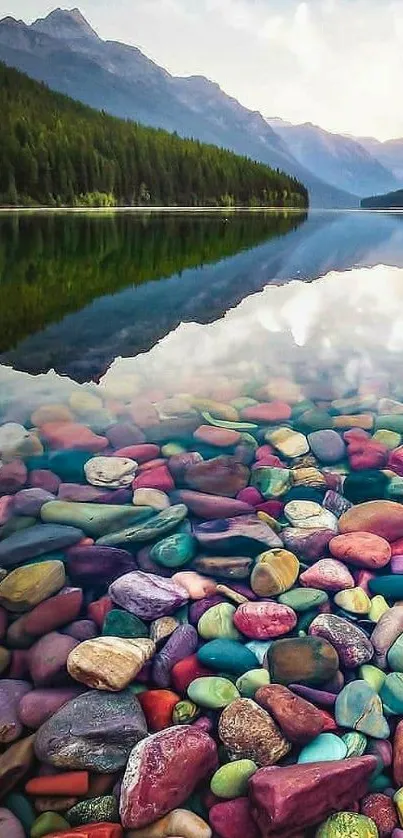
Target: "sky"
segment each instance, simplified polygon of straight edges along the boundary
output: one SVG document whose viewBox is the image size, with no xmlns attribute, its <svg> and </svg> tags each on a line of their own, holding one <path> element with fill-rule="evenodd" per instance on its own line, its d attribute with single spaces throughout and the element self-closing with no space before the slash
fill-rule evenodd
<svg viewBox="0 0 403 838">
<path fill-rule="evenodd" d="M 331 131 L 384 139 L 403 136 L 403 109 L 401 98 L 403 75 L 403 0 L 112 0 L 67 0 L 66 9 L 76 4 L 101 37 L 133 44 L 175 75 L 202 74 L 219 83 L 224 90 L 250 108 L 261 111 L 265 116 L 280 117 L 296 123 L 312 122 Z M 10 15 L 29 22 L 50 12 L 61 0 L 0 0 L 0 17 Z"/>
</svg>

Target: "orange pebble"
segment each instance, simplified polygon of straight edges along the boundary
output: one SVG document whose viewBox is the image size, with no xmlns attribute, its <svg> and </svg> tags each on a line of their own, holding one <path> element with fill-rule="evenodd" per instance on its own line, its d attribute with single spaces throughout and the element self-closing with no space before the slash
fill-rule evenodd
<svg viewBox="0 0 403 838">
<path fill-rule="evenodd" d="M 106 595 L 101 598 L 89 604 L 87 611 L 88 620 L 89 619 L 93 620 L 99 628 L 102 628 L 106 615 L 111 611 L 113 606 L 111 598 L 107 595 Z"/>
<path fill-rule="evenodd" d="M 85 826 L 81 826 L 60 832 L 54 832 L 47 835 L 47 838 L 123 838 L 123 829 L 120 824 L 104 823 L 93 823 Z"/>
<path fill-rule="evenodd" d="M 342 429 L 346 430 L 356 428 L 367 430 L 372 430 L 374 422 L 373 416 L 370 414 L 358 414 L 356 415 L 341 415 L 333 417 L 333 427 L 336 429 Z"/>
<path fill-rule="evenodd" d="M 172 723 L 172 714 L 175 706 L 180 701 L 180 697 L 175 693 L 169 690 L 160 689 L 146 691 L 140 694 L 138 698 L 149 726 L 154 731 L 159 731 L 169 727 Z"/>
<path fill-rule="evenodd" d="M 61 774 L 37 777 L 29 780 L 25 787 L 25 790 L 28 794 L 37 795 L 56 796 L 54 795 L 67 796 L 83 795 L 87 793 L 89 786 L 89 775 L 87 771 L 78 771 L 76 772 L 68 772 Z"/>
</svg>

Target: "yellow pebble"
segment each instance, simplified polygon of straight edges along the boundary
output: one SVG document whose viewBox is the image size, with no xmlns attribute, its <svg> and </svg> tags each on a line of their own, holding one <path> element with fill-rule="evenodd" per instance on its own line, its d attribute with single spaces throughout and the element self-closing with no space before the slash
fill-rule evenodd
<svg viewBox="0 0 403 838">
<path fill-rule="evenodd" d="M 385 599 L 382 595 L 377 595 L 371 598 L 371 605 L 369 613 L 369 619 L 374 622 L 378 622 L 381 617 L 385 612 L 389 610 L 389 607 Z"/>
</svg>

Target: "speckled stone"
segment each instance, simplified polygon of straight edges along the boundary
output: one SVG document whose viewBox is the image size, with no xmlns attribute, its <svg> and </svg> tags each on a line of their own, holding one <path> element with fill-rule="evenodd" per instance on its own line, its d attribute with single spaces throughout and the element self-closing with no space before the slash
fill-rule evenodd
<svg viewBox="0 0 403 838">
<path fill-rule="evenodd" d="M 354 587 L 354 578 L 348 569 L 342 562 L 335 559 L 325 558 L 316 562 L 301 574 L 299 578 L 300 583 L 305 587 L 312 587 L 333 593 Z"/>
<path fill-rule="evenodd" d="M 118 804 L 116 798 L 112 795 L 106 795 L 101 797 L 95 797 L 88 800 L 81 801 L 69 809 L 66 813 L 66 817 L 69 823 L 72 827 L 76 827 L 87 824 L 96 823 L 118 823 L 119 819 Z"/>
<path fill-rule="evenodd" d="M 155 652 L 155 645 L 153 641 L 147 638 L 125 638 L 105 636 L 85 641 L 77 646 L 71 651 L 67 660 L 67 669 L 72 678 L 94 689 L 100 690 L 119 691 L 125 689 L 141 670 L 147 660 L 151 659 Z"/>
<path fill-rule="evenodd" d="M 232 760 L 239 759 L 252 759 L 257 765 L 264 766 L 273 765 L 288 753 L 291 747 L 282 734 L 270 715 L 251 699 L 239 698 L 234 701 L 223 710 L 219 722 L 218 733 Z"/>
<path fill-rule="evenodd" d="M 92 690 L 67 703 L 41 726 L 36 736 L 35 751 L 39 760 L 58 768 L 76 770 L 88 770 L 103 774 L 112 774 L 123 768 L 134 745 L 148 734 L 143 713 L 137 699 L 130 689 L 117 693 L 109 693 Z"/>
<path fill-rule="evenodd" d="M 378 830 L 374 821 L 367 817 L 362 815 L 350 812 L 340 812 L 331 816 L 321 825 L 316 834 L 316 838 L 379 838 Z"/>
<path fill-rule="evenodd" d="M 320 614 L 314 619 L 309 628 L 309 633 L 311 636 L 320 637 L 330 642 L 338 654 L 343 665 L 349 669 L 353 669 L 361 665 L 369 662 L 372 658 L 374 650 L 371 642 L 360 628 L 343 618 L 333 614 Z"/>
<path fill-rule="evenodd" d="M 318 503 L 308 500 L 293 500 L 285 505 L 284 514 L 288 521 L 295 527 L 302 529 L 328 529 L 337 531 L 337 519 L 332 513 L 325 509 Z"/>
<path fill-rule="evenodd" d="M 285 494 L 291 488 L 292 477 L 292 473 L 289 469 L 276 467 L 258 465 L 252 472 L 251 481 L 251 486 L 257 489 L 265 499 L 278 498 Z"/>
<path fill-rule="evenodd" d="M 291 631 L 296 625 L 297 621 L 297 617 L 294 610 L 286 605 L 274 602 L 264 601 L 260 602 L 247 602 L 239 606 L 234 614 L 233 619 L 234 624 L 239 631 L 248 638 L 259 640 L 267 640 L 282 636 Z"/>
<path fill-rule="evenodd" d="M 113 582 L 109 589 L 109 594 L 115 603 L 126 610 L 145 620 L 154 620 L 172 613 L 188 601 L 188 593 L 186 589 L 171 580 L 139 571 L 134 571 L 123 576 Z"/>
<path fill-rule="evenodd" d="M 110 488 L 119 488 L 123 486 L 129 486 L 132 482 L 135 476 L 138 466 L 137 462 L 129 458 L 117 457 L 94 457 L 87 461 L 84 467 L 85 475 L 88 483 L 92 485 Z"/>
</svg>

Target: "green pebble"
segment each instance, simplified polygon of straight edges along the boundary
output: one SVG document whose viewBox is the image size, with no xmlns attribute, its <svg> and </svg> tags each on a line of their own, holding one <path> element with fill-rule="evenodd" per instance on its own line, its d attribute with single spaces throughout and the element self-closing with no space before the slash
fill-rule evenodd
<svg viewBox="0 0 403 838">
<path fill-rule="evenodd" d="M 101 822 L 114 823 L 119 822 L 119 814 L 117 801 L 114 795 L 105 795 L 107 796 L 98 797 L 81 801 L 67 811 L 66 816 L 69 822 L 72 827 Z"/>
<path fill-rule="evenodd" d="M 384 499 L 386 496 L 390 478 L 381 471 L 368 469 L 348 474 L 344 482 L 343 489 L 343 493 L 346 498 L 354 504 L 375 500 Z"/>
<path fill-rule="evenodd" d="M 377 623 L 381 617 L 385 612 L 389 610 L 389 606 L 383 596 L 377 595 L 371 598 L 371 605 L 368 617 L 371 621 Z"/>
<path fill-rule="evenodd" d="M 254 669 L 245 673 L 238 678 L 236 682 L 236 686 L 241 696 L 249 698 L 254 698 L 255 694 L 259 688 L 270 684 L 270 676 L 267 670 L 263 669 Z"/>
<path fill-rule="evenodd" d="M 316 409 L 315 403 L 310 400 L 306 399 L 298 402 L 292 406 L 292 420 L 296 420 L 305 413 L 310 410 Z"/>
<path fill-rule="evenodd" d="M 384 706 L 384 712 L 387 712 L 392 715 L 399 715 L 403 714 L 403 673 L 395 672 L 387 674 L 380 692 L 380 697 Z"/>
<path fill-rule="evenodd" d="M 161 455 L 165 458 L 169 458 L 178 454 L 184 453 L 188 450 L 184 446 L 179 443 L 175 442 L 168 442 L 162 446 L 161 451 Z"/>
<path fill-rule="evenodd" d="M 208 609 L 201 617 L 198 622 L 197 630 L 199 635 L 205 640 L 212 640 L 220 638 L 224 638 L 236 640 L 240 639 L 241 635 L 233 624 L 233 617 L 236 612 L 236 607 L 228 603 L 221 603 Z"/>
<path fill-rule="evenodd" d="M 124 638 L 145 638 L 149 637 L 149 632 L 148 628 L 140 618 L 125 611 L 117 609 L 112 609 L 105 618 L 102 631 L 103 636 L 114 636 Z"/>
<path fill-rule="evenodd" d="M 393 644 L 389 650 L 387 656 L 389 667 L 393 672 L 403 672 L 403 635 L 401 634 Z"/>
<path fill-rule="evenodd" d="M 248 407 L 256 406 L 259 403 L 255 399 L 247 397 L 240 397 L 231 401 L 229 404 L 237 410 L 240 411 Z"/>
<path fill-rule="evenodd" d="M 262 466 L 252 471 L 251 481 L 251 485 L 259 490 L 265 499 L 270 499 L 280 497 L 288 491 L 291 486 L 292 478 L 292 473 L 289 469 L 266 466 Z"/>
<path fill-rule="evenodd" d="M 189 700 L 185 700 L 178 702 L 174 708 L 172 716 L 172 721 L 174 725 L 186 724 L 190 724 L 200 715 L 200 711 L 196 704 Z"/>
<path fill-rule="evenodd" d="M 376 825 L 372 819 L 362 815 L 349 812 L 340 812 L 329 817 L 319 828 L 316 833 L 315 838 L 378 838 L 379 833 Z"/>
<path fill-rule="evenodd" d="M 97 540 L 96 544 L 107 546 L 112 546 L 127 545 L 126 549 L 133 547 L 138 550 L 137 545 L 152 541 L 177 528 L 182 521 L 187 517 L 187 507 L 183 504 L 177 504 L 166 509 L 153 516 L 143 523 L 129 527 L 123 530 L 106 535 Z"/>
<path fill-rule="evenodd" d="M 31 828 L 30 834 L 31 838 L 40 838 L 54 832 L 62 832 L 70 828 L 70 823 L 56 812 L 45 812 L 37 818 Z"/>
<path fill-rule="evenodd" d="M 375 430 L 388 430 L 393 431 L 399 434 L 403 434 L 403 414 L 391 414 L 389 415 L 380 415 L 375 418 Z"/>
<path fill-rule="evenodd" d="M 194 538 L 187 533 L 181 532 L 177 532 L 163 539 L 153 546 L 150 552 L 150 556 L 152 560 L 165 567 L 172 568 L 178 568 L 187 564 L 194 558 L 196 551 L 196 543 Z"/>
<path fill-rule="evenodd" d="M 29 799 L 22 794 L 17 792 L 13 792 L 4 797 L 4 804 L 15 816 L 21 823 L 27 836 L 29 836 L 32 827 L 36 819 L 36 815 Z"/>
<path fill-rule="evenodd" d="M 359 678 L 366 681 L 369 685 L 375 692 L 379 693 L 384 683 L 386 676 L 386 674 L 376 666 L 369 664 L 363 664 L 359 669 Z"/>
<path fill-rule="evenodd" d="M 131 683 L 128 688 L 134 695 L 138 695 L 144 692 L 148 691 L 148 687 L 142 684 Z"/>
<path fill-rule="evenodd" d="M 384 429 L 380 429 L 375 432 L 373 439 L 381 443 L 387 447 L 391 451 L 400 446 L 402 439 L 401 434 L 391 430 Z"/>
<path fill-rule="evenodd" d="M 255 430 L 259 427 L 257 424 L 249 422 L 235 421 L 219 420 L 213 417 L 209 412 L 206 411 L 201 413 L 203 417 L 207 423 L 213 426 L 230 430 L 246 431 Z"/>
<path fill-rule="evenodd" d="M 369 587 L 372 594 L 380 594 L 388 600 L 396 601 L 403 598 L 403 574 L 391 574 L 379 576 L 369 580 Z"/>
<path fill-rule="evenodd" d="M 359 757 L 364 754 L 367 746 L 367 737 L 362 733 L 354 731 L 346 733 L 341 737 L 347 748 L 345 758 Z"/>
<path fill-rule="evenodd" d="M 278 602 L 282 604 L 290 607 L 296 612 L 305 612 L 313 608 L 316 608 L 328 601 L 328 594 L 324 591 L 318 589 L 308 588 L 296 588 L 286 592 L 278 597 Z"/>
<path fill-rule="evenodd" d="M 212 793 L 221 798 L 227 799 L 231 799 L 243 796 L 247 794 L 248 784 L 249 780 L 257 770 L 257 765 L 251 760 L 247 759 L 243 759 L 228 763 L 222 766 L 216 771 L 211 780 L 210 787 Z"/>
<path fill-rule="evenodd" d="M 305 432 L 305 433 L 317 431 L 317 430 L 332 429 L 334 424 L 332 416 L 326 411 L 314 408 L 303 412 L 297 419 L 296 417 L 295 426 L 300 430 Z"/>
<path fill-rule="evenodd" d="M 240 696 L 239 692 L 233 683 L 227 679 L 217 676 L 206 676 L 193 680 L 187 690 L 189 698 L 197 705 L 211 709 L 219 709 L 225 707 Z"/>
</svg>

